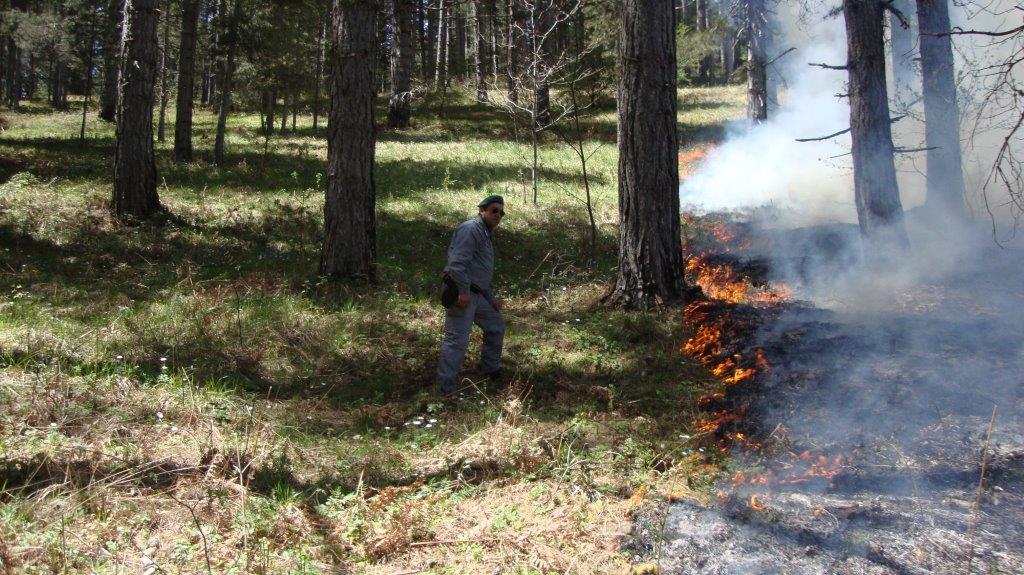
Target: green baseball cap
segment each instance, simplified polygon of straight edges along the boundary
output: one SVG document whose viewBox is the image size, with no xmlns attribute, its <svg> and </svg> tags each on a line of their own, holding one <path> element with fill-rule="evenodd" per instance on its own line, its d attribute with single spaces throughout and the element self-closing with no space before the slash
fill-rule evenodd
<svg viewBox="0 0 1024 575">
<path fill-rule="evenodd" d="M 500 203 L 504 204 L 504 200 L 502 196 L 498 195 L 490 195 L 483 199 L 478 205 L 479 208 L 483 208 L 493 203 Z"/>
</svg>

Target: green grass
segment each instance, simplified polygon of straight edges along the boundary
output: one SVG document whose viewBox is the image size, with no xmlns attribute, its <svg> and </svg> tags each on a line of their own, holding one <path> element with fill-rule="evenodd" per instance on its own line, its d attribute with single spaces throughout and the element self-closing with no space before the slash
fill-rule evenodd
<svg viewBox="0 0 1024 575">
<path fill-rule="evenodd" d="M 234 115 L 229 123 L 227 167 L 209 162 L 215 118 L 205 110 L 196 114 L 196 162 L 175 164 L 167 141 L 156 146 L 161 200 L 175 218 L 127 226 L 107 213 L 114 142 L 111 126 L 91 118 L 84 143 L 76 139 L 79 116 L 28 103 L 24 112 L 4 114 L 9 128 L 0 135 L 0 482 L 0 563 L 25 573 L 114 572 L 137 569 L 144 550 L 166 571 L 205 571 L 207 551 L 214 572 L 318 572 L 330 565 L 354 565 L 359 572 L 396 572 L 412 561 L 444 560 L 433 572 L 471 573 L 498 562 L 512 572 L 540 564 L 558 572 L 576 558 L 581 573 L 626 564 L 595 527 L 621 525 L 630 494 L 645 485 L 663 485 L 707 470 L 693 454 L 692 417 L 710 378 L 678 351 L 686 337 L 679 311 L 628 313 L 600 306 L 616 263 L 616 163 L 614 109 L 587 120 L 592 179 L 599 235 L 592 264 L 577 164 L 570 150 L 550 135 L 541 149 L 540 204 L 530 204 L 528 149 L 500 114 L 456 97 L 441 120 L 419 108 L 413 130 L 380 132 L 377 150 L 379 285 L 353 287 L 326 284 L 316 276 L 321 234 L 326 135 L 302 116 L 298 130 L 262 139 L 256 115 Z M 499 289 L 507 300 L 506 358 L 513 374 L 509 390 L 475 389 L 454 407 L 439 404 L 432 395 L 434 362 L 441 336 L 442 313 L 433 300 L 451 232 L 482 196 L 504 194 L 508 216 L 495 238 Z M 740 89 L 682 90 L 679 126 L 685 145 L 717 138 L 726 119 L 743 112 Z M 521 532 L 538 533 L 538 548 L 509 552 L 486 541 L 518 537 Z M 410 541 L 467 538 L 480 539 L 476 545 L 409 547 Z M 474 365 L 480 340 L 475 336 L 467 366 Z"/>
</svg>

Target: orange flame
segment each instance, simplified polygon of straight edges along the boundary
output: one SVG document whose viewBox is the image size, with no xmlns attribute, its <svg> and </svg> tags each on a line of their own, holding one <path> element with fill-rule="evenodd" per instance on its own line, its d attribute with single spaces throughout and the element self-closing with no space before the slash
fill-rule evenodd
<svg viewBox="0 0 1024 575">
<path fill-rule="evenodd" d="M 749 500 L 749 506 L 753 511 L 758 512 L 764 512 L 767 508 L 767 506 L 759 501 L 757 494 L 752 494 Z"/>
</svg>

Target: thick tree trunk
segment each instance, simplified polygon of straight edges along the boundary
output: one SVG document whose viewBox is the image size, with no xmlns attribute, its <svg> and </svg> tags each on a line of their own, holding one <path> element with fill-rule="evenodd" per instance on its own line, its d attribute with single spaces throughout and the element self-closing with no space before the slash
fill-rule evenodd
<svg viewBox="0 0 1024 575">
<path fill-rule="evenodd" d="M 8 39 L 6 91 L 5 99 L 8 107 L 12 109 L 18 108 L 21 98 L 23 88 L 22 83 L 22 53 L 13 36 Z"/>
<path fill-rule="evenodd" d="M 471 14 L 473 35 L 472 36 L 474 46 L 473 53 L 473 64 L 476 88 L 476 99 L 478 103 L 487 103 L 488 97 L 486 79 L 486 64 L 489 58 L 486 48 L 483 10 L 481 0 L 471 0 Z"/>
<path fill-rule="evenodd" d="M 223 165 L 226 157 L 225 150 L 226 126 L 227 118 L 231 108 L 231 101 L 235 68 L 235 62 L 238 40 L 238 22 L 240 18 L 243 0 L 234 0 L 234 5 L 226 36 L 227 48 L 226 60 L 223 72 L 223 77 L 221 83 L 221 90 L 217 129 L 215 144 L 215 162 L 219 165 Z"/>
<path fill-rule="evenodd" d="M 893 8 L 899 11 L 907 18 L 908 27 L 904 28 L 898 17 L 893 13 L 889 14 L 891 61 L 894 84 L 892 94 L 898 102 L 906 104 L 913 100 L 917 85 L 913 65 L 916 51 L 912 24 L 916 12 L 913 0 L 894 0 L 892 4 Z"/>
<path fill-rule="evenodd" d="M 166 111 L 169 98 L 168 85 L 169 87 L 168 77 L 169 69 L 167 63 L 170 39 L 170 19 L 166 13 L 162 23 L 163 36 L 159 49 L 159 95 L 160 107 L 158 117 L 157 139 L 160 143 L 165 141 L 166 118 Z"/>
<path fill-rule="evenodd" d="M 609 301 L 618 305 L 634 308 L 673 303 L 685 298 L 683 275 L 684 264 L 681 246 L 678 159 L 675 13 L 673 0 L 624 0 L 622 5 L 618 60 L 620 71 L 618 90 L 619 189 L 620 239 L 618 277 Z"/>
<path fill-rule="evenodd" d="M 847 32 L 851 139 L 854 170 L 855 200 L 861 233 L 881 246 L 893 242 L 899 247 L 908 244 L 894 166 L 890 116 L 889 112 L 886 85 L 883 20 L 884 16 L 881 0 L 845 0 L 843 8 Z"/>
<path fill-rule="evenodd" d="M 176 103 L 174 158 L 179 161 L 191 161 L 193 157 L 192 138 L 194 85 L 195 73 L 195 54 L 197 39 L 197 29 L 199 13 L 199 0 L 182 0 L 182 16 L 178 66 L 178 85 Z"/>
<path fill-rule="evenodd" d="M 99 118 L 112 123 L 115 119 L 118 93 L 118 82 L 119 60 L 121 45 L 121 28 L 123 20 L 123 12 L 124 0 L 110 0 L 107 4 L 107 13 L 108 21 L 104 36 L 104 75 L 103 89 L 100 95 L 100 105 Z"/>
<path fill-rule="evenodd" d="M 768 29 L 767 14 L 765 8 L 764 0 L 746 0 L 747 11 L 746 15 L 748 34 L 748 98 L 747 115 L 749 120 L 754 123 L 760 123 L 766 121 L 768 116 L 767 70 L 766 56 Z"/>
<path fill-rule="evenodd" d="M 157 175 L 153 147 L 153 126 L 154 88 L 158 48 L 159 0 L 128 0 L 125 4 L 119 74 L 119 91 L 116 122 L 116 149 L 112 209 L 115 214 L 146 218 L 161 210 L 157 189 Z"/>
<path fill-rule="evenodd" d="M 319 273 L 334 279 L 376 280 L 375 186 L 374 169 L 375 146 L 374 125 L 374 21 L 376 13 L 374 3 L 363 0 L 334 0 L 331 62 L 331 106 L 329 126 L 327 184 L 324 213 L 325 237 Z"/>
<path fill-rule="evenodd" d="M 960 144 L 960 118 L 955 81 L 954 64 L 950 36 L 940 34 L 951 30 L 947 0 L 917 0 L 917 5 L 920 34 L 920 46 L 927 154 L 927 192 L 926 205 L 941 213 L 960 218 L 966 217 L 964 205 L 964 185 Z"/>
<path fill-rule="evenodd" d="M 388 112 L 388 127 L 403 129 L 409 127 L 411 112 L 411 85 L 414 62 L 413 28 L 414 24 L 413 13 L 413 0 L 394 0 L 395 14 L 395 40 L 393 48 L 393 64 L 391 90 Z"/>
</svg>

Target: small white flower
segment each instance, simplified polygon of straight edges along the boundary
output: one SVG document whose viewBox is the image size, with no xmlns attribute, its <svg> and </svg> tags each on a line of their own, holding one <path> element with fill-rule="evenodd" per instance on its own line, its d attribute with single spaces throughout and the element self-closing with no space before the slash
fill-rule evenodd
<svg viewBox="0 0 1024 575">
<path fill-rule="evenodd" d="M 385 426 L 384 429 L 386 431 L 390 431 L 392 428 L 389 426 Z"/>
<path fill-rule="evenodd" d="M 173 434 L 178 432 L 178 427 L 176 426 L 172 426 L 170 429 L 170 433 L 172 433 Z"/>
<path fill-rule="evenodd" d="M 437 423 L 437 419 L 433 418 L 432 418 L 428 422 L 432 424 Z"/>
<path fill-rule="evenodd" d="M 416 420 L 415 419 L 412 423 L 417 426 L 421 425 L 422 423 L 422 421 Z"/>
<path fill-rule="evenodd" d="M 353 440 L 357 440 L 361 439 L 361 435 L 359 435 L 357 434 L 352 437 Z"/>
<path fill-rule="evenodd" d="M 160 357 L 159 360 L 162 364 L 163 363 L 167 361 L 167 358 L 165 357 Z"/>
<path fill-rule="evenodd" d="M 116 361 L 120 361 L 123 360 L 123 356 L 121 355 L 116 355 L 115 358 Z"/>
<path fill-rule="evenodd" d="M 429 423 L 425 425 L 425 428 L 432 428 L 433 426 L 434 425 Z"/>
<path fill-rule="evenodd" d="M 164 416 L 164 415 L 161 411 L 157 411 L 159 412 L 156 412 L 156 417 L 158 420 L 162 420 Z"/>
<path fill-rule="evenodd" d="M 48 427 L 55 428 L 57 427 L 57 423 L 55 422 L 51 422 Z"/>
</svg>

